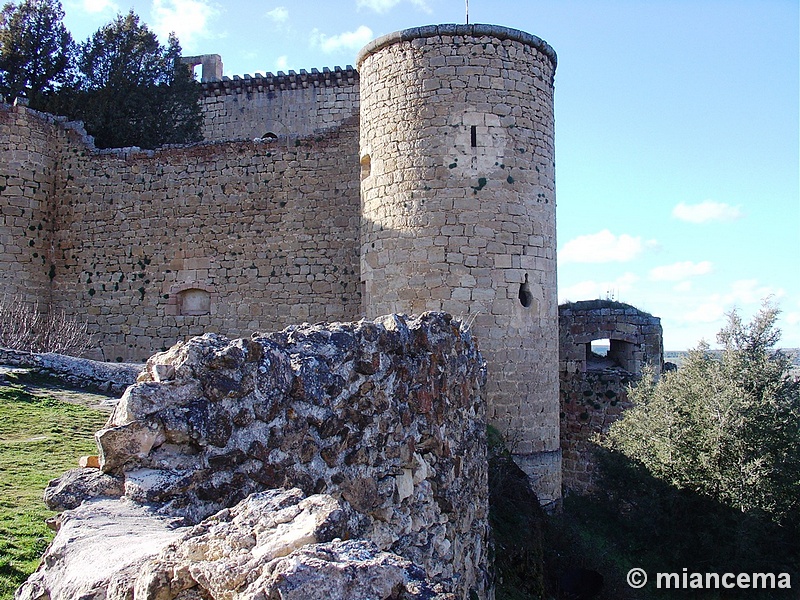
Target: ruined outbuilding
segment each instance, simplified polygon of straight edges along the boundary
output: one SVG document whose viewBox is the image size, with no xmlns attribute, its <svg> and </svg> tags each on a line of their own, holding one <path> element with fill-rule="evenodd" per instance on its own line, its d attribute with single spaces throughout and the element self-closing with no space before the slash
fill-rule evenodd
<svg viewBox="0 0 800 600">
<path fill-rule="evenodd" d="M 607 431 L 609 426 L 631 405 L 628 399 L 628 387 L 640 379 L 644 365 L 649 365 L 655 376 L 659 376 L 663 367 L 663 335 L 660 319 L 629 305 L 609 300 L 594 300 L 564 304 L 559 307 L 560 431 L 562 454 L 562 475 L 565 489 L 580 493 L 592 491 L 595 481 L 594 445 L 592 438 Z M 592 350 L 592 342 L 602 340 L 607 343 L 607 353 L 603 355 Z"/>
</svg>

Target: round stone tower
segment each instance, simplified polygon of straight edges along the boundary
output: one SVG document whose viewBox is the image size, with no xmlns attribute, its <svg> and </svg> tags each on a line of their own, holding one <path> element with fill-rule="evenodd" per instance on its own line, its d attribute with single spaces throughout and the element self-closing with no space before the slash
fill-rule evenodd
<svg viewBox="0 0 800 600">
<path fill-rule="evenodd" d="M 559 432 L 553 85 L 556 57 L 552 48 L 538 37 L 516 30 L 490 25 L 439 25 L 405 30 L 379 38 L 363 48 L 357 59 L 361 87 L 360 126 L 361 190 L 362 201 L 361 260 L 365 312 L 369 318 L 392 312 L 409 313 L 443 309 L 471 325 L 488 367 L 487 391 L 490 421 L 504 433 L 521 467 L 528 473 L 543 505 L 557 502 L 561 496 Z"/>
</svg>

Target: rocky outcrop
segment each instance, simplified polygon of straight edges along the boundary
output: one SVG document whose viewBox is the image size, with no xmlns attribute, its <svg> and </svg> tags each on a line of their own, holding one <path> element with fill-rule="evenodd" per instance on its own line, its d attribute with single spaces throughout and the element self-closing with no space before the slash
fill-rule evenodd
<svg viewBox="0 0 800 600">
<path fill-rule="evenodd" d="M 41 374 L 51 376 L 71 386 L 95 390 L 109 394 L 121 394 L 134 382 L 144 366 L 140 364 L 122 363 L 108 363 L 53 353 L 33 353 L 0 347 L 0 364 L 17 366 L 30 368 Z"/>
<path fill-rule="evenodd" d="M 46 497 L 52 508 L 62 511 L 59 531 L 40 568 L 19 592 L 19 600 L 75 598 L 220 598 L 394 598 L 487 596 L 487 478 L 484 405 L 480 392 L 486 372 L 474 342 L 448 314 L 430 313 L 409 319 L 394 315 L 355 324 L 307 325 L 233 341 L 210 333 L 150 358 L 139 382 L 127 390 L 105 428 L 96 434 L 101 470 L 72 472 L 51 483 Z M 142 520 L 144 531 L 156 530 L 145 552 L 136 552 L 140 529 L 132 524 L 126 537 L 115 538 L 117 546 L 131 546 L 130 561 L 112 560 L 109 570 L 93 569 L 93 579 L 78 588 L 64 585 L 93 558 L 68 552 L 66 540 L 78 540 L 83 530 L 90 539 L 107 536 L 108 529 L 93 534 L 89 513 L 125 516 L 115 520 L 125 523 L 131 510 Z M 92 499 L 76 506 L 76 498 Z"/>
</svg>

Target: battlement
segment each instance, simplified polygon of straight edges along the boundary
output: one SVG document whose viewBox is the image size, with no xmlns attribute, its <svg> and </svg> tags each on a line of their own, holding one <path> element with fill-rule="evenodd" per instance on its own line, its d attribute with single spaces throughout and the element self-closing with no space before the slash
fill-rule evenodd
<svg viewBox="0 0 800 600">
<path fill-rule="evenodd" d="M 282 71 L 275 74 L 269 72 L 264 75 L 257 73 L 253 76 L 246 74 L 242 76 L 234 75 L 232 79 L 226 76 L 216 80 L 203 81 L 201 85 L 203 97 L 218 96 L 226 94 L 235 94 L 259 92 L 269 92 L 318 87 L 354 86 L 358 81 L 358 73 L 350 64 L 345 67 L 335 66 L 332 70 L 326 66 L 321 71 L 313 67 L 310 72 L 302 68 L 299 73 L 291 70 L 287 74 Z"/>
</svg>

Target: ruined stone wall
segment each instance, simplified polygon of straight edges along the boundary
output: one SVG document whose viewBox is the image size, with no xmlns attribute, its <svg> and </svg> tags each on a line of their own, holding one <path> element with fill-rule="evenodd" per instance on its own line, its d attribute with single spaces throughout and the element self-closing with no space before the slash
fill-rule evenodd
<svg viewBox="0 0 800 600">
<path fill-rule="evenodd" d="M 20 106 L 0 105 L 0 214 L 0 300 L 7 302 L 22 302 L 46 311 L 48 307 L 51 270 L 50 254 L 51 234 L 55 225 L 50 203 L 54 190 L 56 175 L 56 148 L 59 143 L 59 130 L 54 124 L 54 119 Z"/>
<path fill-rule="evenodd" d="M 640 378 L 645 365 L 649 365 L 657 377 L 663 367 L 663 345 L 660 319 L 626 304 L 605 300 L 595 300 L 566 304 L 559 307 L 560 436 L 563 456 L 562 473 L 564 489 L 579 493 L 594 491 L 598 474 L 594 454 L 595 446 L 594 437 L 603 435 L 631 404 L 628 399 L 628 388 Z M 601 356 L 591 353 L 591 341 L 610 339 L 610 347 L 607 355 Z"/>
<path fill-rule="evenodd" d="M 622 369 L 606 369 L 595 371 L 589 371 L 579 376 L 575 374 L 567 375 L 562 372 L 560 392 L 561 417 L 560 422 L 560 430 L 562 449 L 562 476 L 565 489 L 577 493 L 585 493 L 595 490 L 598 476 L 594 454 L 596 446 L 594 438 L 607 432 L 610 425 L 620 418 L 623 412 L 632 405 L 628 398 L 628 386 L 636 382 L 636 377 Z"/>
<path fill-rule="evenodd" d="M 20 598 L 81 598 L 122 600 L 140 589 L 157 598 L 300 598 L 489 598 L 488 491 L 483 361 L 470 334 L 447 314 L 429 313 L 408 320 L 394 314 L 371 321 L 295 327 L 249 339 L 230 340 L 208 333 L 150 359 L 139 383 L 128 389 L 105 428 L 97 433 L 100 469 L 73 470 L 51 485 L 44 498 L 56 510 L 79 508 L 60 517 L 62 530 L 42 566 L 24 587 Z M 116 562 L 87 570 L 84 565 L 97 561 L 63 542 L 93 535 L 101 549 L 108 529 L 91 525 L 133 505 L 146 505 L 155 515 L 170 517 L 190 545 L 229 522 L 264 491 L 284 488 L 335 505 L 326 525 L 310 532 L 292 530 L 299 524 L 265 509 L 248 515 L 239 537 L 224 537 L 200 551 L 185 552 L 185 546 L 152 545 L 140 554 L 124 552 Z M 331 581 L 311 585 L 306 595 L 278 595 L 275 588 L 296 588 L 297 574 L 281 574 L 279 560 L 297 561 L 314 546 L 324 552 L 332 539 L 364 540 L 413 562 L 442 594 L 400 595 L 402 578 L 380 594 L 353 587 L 336 590 Z M 124 535 L 115 535 L 115 549 L 141 545 L 139 537 L 153 519 L 140 514 Z M 361 552 L 361 563 L 339 568 L 344 573 L 376 573 L 371 552 Z M 278 521 L 287 550 L 276 553 L 266 531 L 270 522 Z M 63 591 L 83 578 L 89 580 L 82 590 Z M 326 573 L 327 557 L 309 570 Z M 97 552 L 97 543 L 82 543 Z"/>
<path fill-rule="evenodd" d="M 202 84 L 201 106 L 204 120 L 203 132 L 205 140 L 255 139 L 268 135 L 296 137 L 303 137 L 321 133 L 337 127 L 358 113 L 359 101 L 359 81 L 357 72 L 349 66 L 345 69 L 340 68 L 306 71 L 262 75 L 227 78 Z"/>
<path fill-rule="evenodd" d="M 87 321 L 99 347 L 90 357 L 102 360 L 140 361 L 186 337 L 210 331 L 243 336 L 257 330 L 280 328 L 292 323 L 355 319 L 361 315 L 358 251 L 359 201 L 357 171 L 357 121 L 353 119 L 322 137 L 204 144 L 155 151 L 95 150 L 80 131 L 68 129 L 50 117 L 24 108 L 0 110 L 2 132 L 11 143 L 3 147 L 2 246 L 0 257 L 4 290 Z"/>
<path fill-rule="evenodd" d="M 361 81 L 361 148 L 363 220 L 361 234 L 361 259 L 365 309 L 370 316 L 394 312 L 417 313 L 426 310 L 444 310 L 471 321 L 488 365 L 489 420 L 514 442 L 518 461 L 531 478 L 543 504 L 560 499 L 560 459 L 557 400 L 558 394 L 553 89 L 555 54 L 542 40 L 523 32 L 486 25 L 442 25 L 402 31 L 371 42 L 357 58 Z"/>
</svg>

